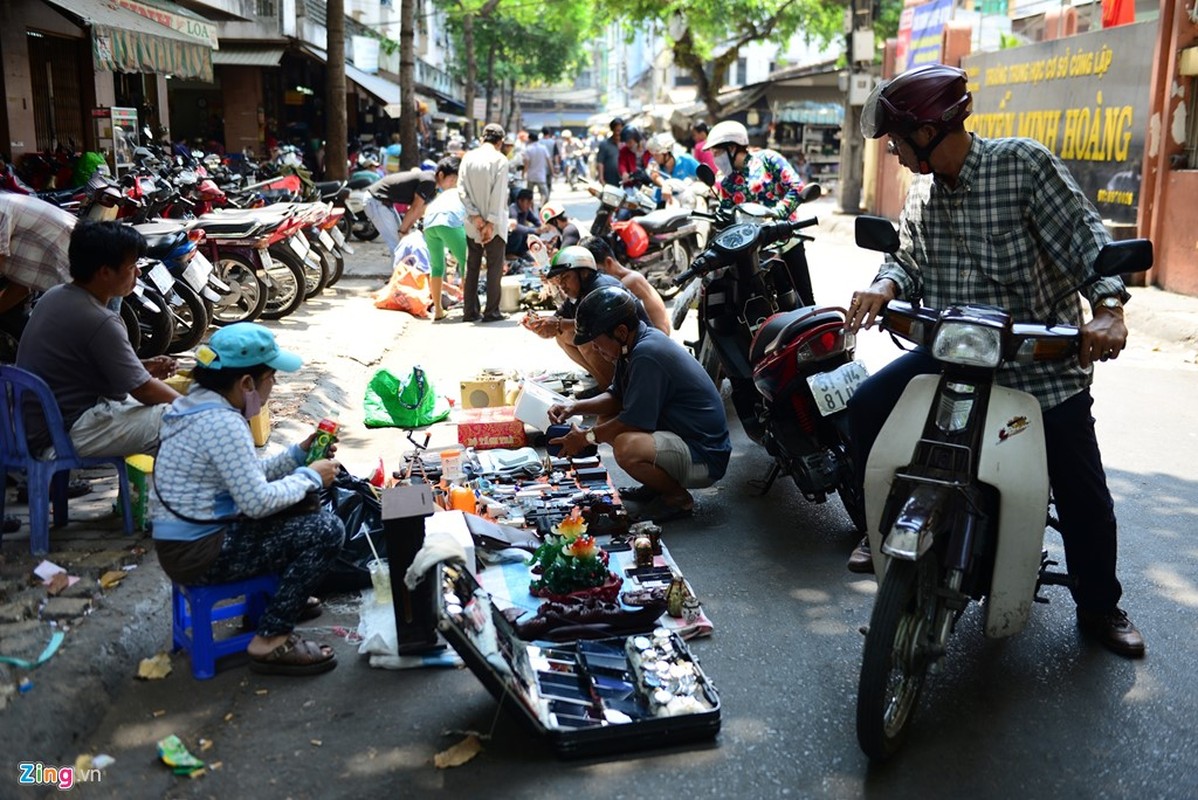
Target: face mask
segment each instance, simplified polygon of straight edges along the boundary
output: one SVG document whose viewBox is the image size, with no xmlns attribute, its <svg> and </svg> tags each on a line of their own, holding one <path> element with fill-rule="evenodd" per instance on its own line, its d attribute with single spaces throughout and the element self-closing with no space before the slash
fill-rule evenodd
<svg viewBox="0 0 1198 800">
<path fill-rule="evenodd" d="M 713 154 L 714 162 L 719 173 L 725 176 L 730 175 L 733 170 L 731 158 L 726 151 L 722 150 Z"/>
<path fill-rule="evenodd" d="M 255 385 L 253 389 L 245 390 L 243 393 L 245 404 L 242 414 L 247 420 L 251 420 L 260 413 L 262 406 L 262 400 Z"/>
</svg>

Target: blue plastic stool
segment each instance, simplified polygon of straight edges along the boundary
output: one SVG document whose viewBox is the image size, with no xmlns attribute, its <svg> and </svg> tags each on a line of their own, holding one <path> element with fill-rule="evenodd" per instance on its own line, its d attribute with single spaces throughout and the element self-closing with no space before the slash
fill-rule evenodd
<svg viewBox="0 0 1198 800">
<path fill-rule="evenodd" d="M 231 583 L 205 586 L 187 586 L 174 583 L 172 592 L 173 614 L 173 651 L 185 650 L 189 653 L 194 677 L 199 680 L 211 679 L 215 674 L 215 663 L 218 657 L 244 652 L 255 634 L 251 632 L 238 634 L 221 640 L 214 640 L 212 623 L 244 615 L 249 625 L 256 626 L 269 600 L 277 589 L 278 576 L 271 574 Z M 236 602 L 214 607 L 220 602 L 238 598 Z"/>
</svg>

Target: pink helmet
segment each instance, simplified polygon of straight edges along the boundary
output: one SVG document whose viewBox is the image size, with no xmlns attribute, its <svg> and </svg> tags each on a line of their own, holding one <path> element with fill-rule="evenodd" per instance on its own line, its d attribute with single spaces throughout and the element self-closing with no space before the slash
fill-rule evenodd
<svg viewBox="0 0 1198 800">
<path fill-rule="evenodd" d="M 881 82 L 873 89 L 862 111 L 861 132 L 865 138 L 875 139 L 887 134 L 906 134 L 924 125 L 933 125 L 940 128 L 961 123 L 972 112 L 972 97 L 967 88 L 967 77 L 963 70 L 941 64 L 930 64 L 911 69 L 888 81 Z"/>
</svg>

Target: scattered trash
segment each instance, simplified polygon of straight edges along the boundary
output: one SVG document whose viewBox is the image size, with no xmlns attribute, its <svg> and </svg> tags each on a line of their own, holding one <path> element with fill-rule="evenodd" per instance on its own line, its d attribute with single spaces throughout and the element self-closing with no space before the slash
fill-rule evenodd
<svg viewBox="0 0 1198 800">
<path fill-rule="evenodd" d="M 104 573 L 99 579 L 99 583 L 102 589 L 110 589 L 116 586 L 128 576 L 128 573 L 120 570 L 113 570 Z"/>
<path fill-rule="evenodd" d="M 207 774 L 207 770 L 203 768 L 201 768 L 185 773 L 181 773 L 176 770 L 176 774 L 187 774 L 189 778 L 194 779 L 200 778 Z"/>
<path fill-rule="evenodd" d="M 229 722 L 233 720 L 234 716 L 233 712 L 229 712 L 223 718 L 225 722 Z"/>
<path fill-rule="evenodd" d="M 269 691 L 268 689 L 259 689 L 255 691 L 255 694 L 261 696 L 263 695 L 267 695 Z"/>
<path fill-rule="evenodd" d="M 171 673 L 172 669 L 170 658 L 170 654 L 166 652 L 161 652 L 150 658 L 142 659 L 139 665 L 137 677 L 144 680 L 155 680 L 164 678 Z"/>
<path fill-rule="evenodd" d="M 47 560 L 43 560 L 38 566 L 34 568 L 33 572 L 45 585 L 50 586 L 54 580 L 56 576 L 61 575 L 65 576 L 66 586 L 72 586 L 80 580 L 80 577 L 67 575 L 67 571 L 62 567 Z"/>
<path fill-rule="evenodd" d="M 152 718 L 158 718 L 164 716 L 166 713 L 165 709 L 160 709 L 152 711 Z"/>
<path fill-rule="evenodd" d="M 137 569 L 138 565 L 136 564 L 129 564 L 121 567 L 122 570 L 126 572 L 130 572 Z"/>
<path fill-rule="evenodd" d="M 215 761 L 217 762 L 212 762 L 208 764 L 208 769 L 212 771 L 217 771 L 223 766 L 223 762 L 219 761 Z"/>
<path fill-rule="evenodd" d="M 191 754 L 177 735 L 173 734 L 157 742 L 157 750 L 162 761 L 173 769 L 174 773 L 178 775 L 190 775 L 194 777 L 197 771 L 202 771 L 205 763 Z"/>
<path fill-rule="evenodd" d="M 18 684 L 18 689 L 19 693 L 23 694 L 27 693 L 33 689 L 34 683 L 27 677 L 23 677 Z"/>
<path fill-rule="evenodd" d="M 54 630 L 46 646 L 36 660 L 32 661 L 14 656 L 6 656 L 0 655 L 0 664 L 9 664 L 16 667 L 26 669 L 33 669 L 49 660 L 57 651 L 65 638 L 65 633 L 60 630 Z"/>
<path fill-rule="evenodd" d="M 56 573 L 46 585 L 48 594 L 52 596 L 56 596 L 70 585 L 68 577 L 64 571 L 60 573 Z"/>
<path fill-rule="evenodd" d="M 97 754 L 92 760 L 92 767 L 103 770 L 115 763 L 115 758 L 106 754 Z"/>
<path fill-rule="evenodd" d="M 460 766 L 472 760 L 482 749 L 482 743 L 476 735 L 470 735 L 446 750 L 435 755 L 434 764 L 437 769 L 445 769 Z"/>
<path fill-rule="evenodd" d="M 213 746 L 213 741 L 203 738 L 198 740 L 200 752 L 205 752 Z"/>
<path fill-rule="evenodd" d="M 311 739 L 310 742 L 313 746 L 319 747 L 323 744 L 322 740 L 318 739 Z"/>
</svg>

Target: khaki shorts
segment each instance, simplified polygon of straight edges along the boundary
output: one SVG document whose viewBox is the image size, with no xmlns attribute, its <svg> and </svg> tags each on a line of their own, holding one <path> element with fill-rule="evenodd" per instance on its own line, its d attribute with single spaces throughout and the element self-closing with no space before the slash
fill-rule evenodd
<svg viewBox="0 0 1198 800">
<path fill-rule="evenodd" d="M 161 421 L 170 404 L 145 405 L 131 398 L 119 402 L 104 398 L 82 414 L 72 427 L 69 434 L 79 456 L 88 457 L 111 456 L 125 456 L 144 453 L 153 455 L 158 451 Z"/>
<path fill-rule="evenodd" d="M 688 489 L 707 488 L 715 482 L 710 478 L 708 466 L 701 462 L 694 462 L 689 446 L 683 439 L 674 433 L 665 431 L 656 431 L 652 433 L 656 450 L 654 464 L 672 477 L 683 487 Z"/>
</svg>

